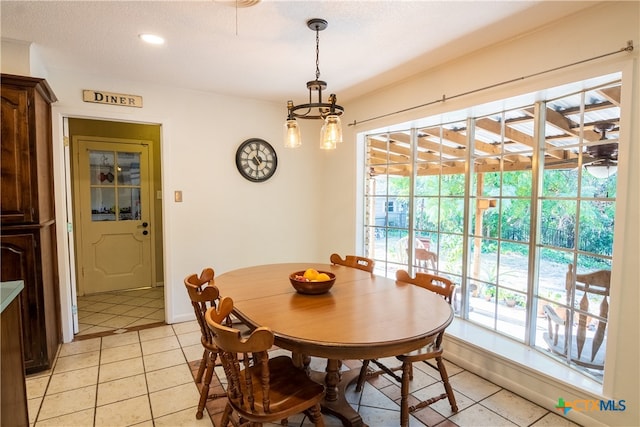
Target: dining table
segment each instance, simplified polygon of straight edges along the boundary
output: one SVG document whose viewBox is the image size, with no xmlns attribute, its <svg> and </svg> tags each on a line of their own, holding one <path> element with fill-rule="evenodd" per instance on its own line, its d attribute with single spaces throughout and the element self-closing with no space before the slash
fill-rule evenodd
<svg viewBox="0 0 640 427">
<path fill-rule="evenodd" d="M 356 410 L 345 399 L 345 388 L 356 379 L 360 370 L 341 371 L 342 360 L 375 359 L 399 355 L 424 347 L 430 337 L 446 328 L 453 320 L 454 314 L 450 305 L 438 295 L 418 286 L 346 266 L 320 263 L 306 262 L 302 263 L 281 263 L 245 267 L 226 272 L 214 279 L 222 297 L 230 297 L 234 303 L 234 313 L 251 329 L 267 325 L 273 332 L 276 346 L 291 351 L 297 360 L 308 361 L 312 356 L 327 359 L 326 372 L 319 377 L 325 386 L 325 396 L 322 403 L 323 412 L 337 416 L 345 426 L 366 426 Z M 289 275 L 311 269 L 335 274 L 335 283 L 326 293 L 311 295 L 297 292 L 290 282 Z"/>
</svg>

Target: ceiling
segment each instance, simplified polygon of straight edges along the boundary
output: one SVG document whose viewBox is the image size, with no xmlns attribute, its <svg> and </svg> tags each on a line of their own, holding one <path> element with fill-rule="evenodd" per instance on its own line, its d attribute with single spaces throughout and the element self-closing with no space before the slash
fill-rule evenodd
<svg viewBox="0 0 640 427">
<path fill-rule="evenodd" d="M 519 35 L 598 3 L 578 1 L 318 1 L 231 0 L 187 1 L 2 1 L 0 5 L 2 38 L 29 42 L 48 69 L 73 70 L 120 80 L 139 81 L 283 103 L 290 98 L 297 103 L 307 101 L 306 82 L 315 79 L 315 32 L 306 27 L 309 18 L 325 18 L 329 27 L 320 33 L 320 78 L 328 82 L 327 94 L 335 92 L 342 103 L 465 54 Z M 144 31 L 162 35 L 167 41 L 162 47 L 143 44 L 137 36 Z"/>
</svg>

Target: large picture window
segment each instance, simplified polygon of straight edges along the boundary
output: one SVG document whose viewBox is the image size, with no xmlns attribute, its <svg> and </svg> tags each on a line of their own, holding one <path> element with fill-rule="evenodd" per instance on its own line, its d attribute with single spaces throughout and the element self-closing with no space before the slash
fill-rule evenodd
<svg viewBox="0 0 640 427">
<path fill-rule="evenodd" d="M 421 125 L 365 135 L 364 253 L 376 261 L 376 273 L 393 277 L 396 270 L 423 271 L 447 277 L 458 284 L 454 307 L 459 317 L 528 345 L 601 381 L 604 373 L 610 273 L 613 257 L 621 83 L 618 73 L 547 91 L 556 96 L 475 116 L 452 113 L 456 120 L 442 120 L 446 115 L 420 120 Z"/>
</svg>

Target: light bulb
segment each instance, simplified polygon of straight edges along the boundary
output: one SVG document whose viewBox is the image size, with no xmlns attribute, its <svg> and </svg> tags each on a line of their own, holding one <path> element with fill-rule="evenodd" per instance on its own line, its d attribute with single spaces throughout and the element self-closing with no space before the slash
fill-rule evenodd
<svg viewBox="0 0 640 427">
<path fill-rule="evenodd" d="M 301 140 L 300 131 L 296 119 L 287 119 L 284 125 L 284 146 L 287 148 L 296 148 L 301 146 Z"/>
<path fill-rule="evenodd" d="M 335 115 L 327 116 L 321 129 L 320 142 L 320 149 L 335 149 L 337 143 L 342 143 L 342 131 L 341 122 L 339 116 Z"/>
</svg>

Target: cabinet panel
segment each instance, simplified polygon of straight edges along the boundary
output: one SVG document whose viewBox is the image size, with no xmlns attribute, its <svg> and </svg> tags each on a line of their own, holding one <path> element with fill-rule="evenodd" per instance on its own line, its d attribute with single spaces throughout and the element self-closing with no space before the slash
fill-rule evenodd
<svg viewBox="0 0 640 427">
<path fill-rule="evenodd" d="M 3 234 L 0 238 L 0 255 L 2 259 L 0 281 L 24 280 L 24 289 L 21 296 L 25 366 L 28 370 L 33 367 L 49 364 L 45 352 L 41 347 L 43 327 L 43 301 L 41 278 L 38 270 L 39 260 L 37 249 L 40 245 L 39 232 L 20 232 L 16 234 Z"/>
<path fill-rule="evenodd" d="M 2 223 L 30 223 L 34 221 L 34 206 L 37 202 L 33 199 L 34 193 L 31 189 L 31 178 L 32 174 L 28 124 L 28 95 L 27 90 L 4 86 L 2 90 L 1 97 L 1 136 L 2 140 L 1 164 L 2 168 L 1 177 Z"/>
<path fill-rule="evenodd" d="M 0 320 L 0 375 L 1 380 L 0 398 L 1 402 L 0 411 L 0 425 L 4 426 L 29 427 L 25 375 L 23 365 L 21 336 L 14 332 L 21 329 L 20 297 L 16 297 L 2 312 Z"/>
<path fill-rule="evenodd" d="M 43 79 L 2 74 L 1 109 L 2 172 L 0 200 L 0 217 L 3 225 L 43 223 L 54 219 L 54 203 L 53 198 L 51 117 L 50 104 L 56 99 L 49 87 Z"/>
</svg>

